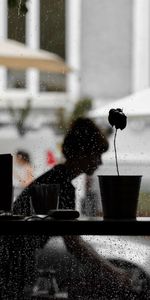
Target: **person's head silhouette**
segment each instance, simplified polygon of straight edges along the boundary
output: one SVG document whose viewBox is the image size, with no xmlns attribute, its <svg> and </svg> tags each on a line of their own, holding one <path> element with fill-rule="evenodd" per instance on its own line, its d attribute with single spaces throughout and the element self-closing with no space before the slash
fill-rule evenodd
<svg viewBox="0 0 150 300">
<path fill-rule="evenodd" d="M 65 136 L 62 147 L 62 152 L 65 158 L 65 162 L 55 165 L 54 167 L 47 171 L 37 178 L 20 194 L 15 203 L 14 208 L 14 212 L 17 213 L 20 202 L 22 211 L 24 211 L 24 207 L 22 203 L 25 203 L 25 199 L 32 199 L 32 202 L 34 202 L 33 197 L 33 188 L 36 184 L 40 185 L 45 184 L 59 184 L 59 205 L 56 206 L 60 209 L 75 209 L 75 203 L 76 197 L 75 188 L 73 184 L 72 185 L 72 180 L 79 176 L 80 174 L 84 173 L 91 176 L 101 163 L 102 163 L 101 158 L 102 153 L 108 149 L 108 143 L 104 135 L 99 128 L 95 125 L 93 121 L 87 118 L 78 118 L 72 123 Z M 42 200 L 43 202 L 42 197 L 37 195 L 35 204 Z M 24 214 L 29 215 L 31 210 L 26 209 Z M 36 212 L 35 206 L 37 206 L 33 204 L 34 209 Z M 49 197 L 47 201 L 50 201 Z"/>
<path fill-rule="evenodd" d="M 72 165 L 78 174 L 82 173 L 86 173 L 88 175 L 92 175 L 99 165 L 102 163 L 101 158 L 102 153 L 108 150 L 108 142 L 106 138 L 102 132 L 94 122 L 88 118 L 79 118 L 73 122 L 70 127 L 66 135 L 62 146 L 62 150 L 63 154 L 66 159 L 66 163 Z"/>
</svg>

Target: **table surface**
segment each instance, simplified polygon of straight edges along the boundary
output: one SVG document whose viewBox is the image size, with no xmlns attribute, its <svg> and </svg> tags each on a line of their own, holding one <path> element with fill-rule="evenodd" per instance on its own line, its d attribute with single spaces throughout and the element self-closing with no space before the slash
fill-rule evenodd
<svg viewBox="0 0 150 300">
<path fill-rule="evenodd" d="M 143 235 L 150 235 L 150 217 L 139 217 L 135 220 L 103 220 L 103 218 L 83 218 L 81 217 L 75 220 L 57 220 L 50 218 L 44 218 L 44 216 L 36 216 L 38 217 L 20 219 L 16 220 L 11 220 L 8 218 L 0 218 L 0 235 L 7 234 L 28 234 L 28 235 L 32 234 L 36 235 L 40 234 L 57 235 L 102 235 L 134 235 L 138 236 Z"/>
</svg>

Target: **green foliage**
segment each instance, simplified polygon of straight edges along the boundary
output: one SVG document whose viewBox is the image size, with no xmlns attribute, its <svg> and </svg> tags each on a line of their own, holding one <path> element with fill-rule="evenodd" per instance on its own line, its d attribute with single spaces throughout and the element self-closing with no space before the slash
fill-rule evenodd
<svg viewBox="0 0 150 300">
<path fill-rule="evenodd" d="M 26 133 L 27 129 L 25 125 L 26 118 L 27 118 L 30 112 L 31 108 L 31 100 L 28 100 L 26 105 L 25 107 L 21 109 L 16 108 L 14 109 L 10 104 L 8 107 L 8 111 L 12 117 L 13 119 L 14 125 L 15 125 L 18 132 L 20 136 L 22 136 Z"/>
<path fill-rule="evenodd" d="M 67 128 L 67 124 L 66 117 L 67 119 L 66 114 L 66 110 L 63 108 L 59 108 L 56 113 L 57 119 L 58 120 L 57 123 L 57 127 L 59 131 L 63 134 L 66 132 Z"/>
<path fill-rule="evenodd" d="M 92 105 L 92 103 L 91 99 L 87 98 L 85 98 L 80 100 L 76 103 L 76 104 L 73 111 L 71 116 L 70 117 L 69 123 L 70 123 L 75 120 L 79 117 L 85 116 L 87 112 L 91 109 Z"/>
<path fill-rule="evenodd" d="M 60 108 L 57 113 L 58 123 L 57 122 L 59 131 L 63 134 L 65 134 L 65 133 L 72 122 L 76 120 L 77 118 L 81 117 L 86 116 L 87 112 L 92 108 L 92 99 L 88 98 L 85 98 L 81 99 L 76 103 L 72 112 L 68 117 L 66 110 L 64 108 Z"/>
<path fill-rule="evenodd" d="M 148 192 L 140 192 L 139 197 L 138 205 L 137 216 L 145 217 L 149 217 L 150 215 L 150 193 Z"/>
</svg>

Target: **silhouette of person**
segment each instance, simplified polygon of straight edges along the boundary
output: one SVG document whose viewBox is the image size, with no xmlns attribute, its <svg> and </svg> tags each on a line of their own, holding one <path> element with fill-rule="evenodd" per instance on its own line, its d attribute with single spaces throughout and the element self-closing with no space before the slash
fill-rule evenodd
<svg viewBox="0 0 150 300">
<path fill-rule="evenodd" d="M 64 139 L 62 147 L 62 152 L 64 156 L 64 162 L 55 166 L 51 169 L 46 172 L 36 179 L 26 188 L 22 192 L 15 201 L 13 209 L 15 214 L 32 215 L 32 189 L 33 185 L 38 184 L 59 184 L 60 187 L 59 192 L 59 209 L 75 209 L 75 189 L 72 183 L 72 180 L 81 174 L 84 173 L 88 175 L 92 175 L 97 168 L 102 162 L 102 155 L 108 148 L 108 143 L 105 136 L 92 120 L 88 118 L 79 118 L 73 122 L 68 131 Z M 34 207 L 35 211 L 37 209 Z"/>
<path fill-rule="evenodd" d="M 60 184 L 59 197 L 59 209 L 75 209 L 75 189 L 72 183 L 72 180 L 82 173 L 90 175 L 94 172 L 101 163 L 102 157 L 101 159 L 102 153 L 108 149 L 108 143 L 104 135 L 91 119 L 87 118 L 79 118 L 72 123 L 66 134 L 62 147 L 62 152 L 64 156 L 64 162 L 55 166 L 36 179 L 24 189 L 14 202 L 13 209 L 14 214 L 31 215 L 33 211 L 32 202 L 32 187 L 36 184 Z M 11 239 L 9 236 L 9 239 L 5 238 L 5 249 L 7 249 L 10 254 L 11 260 L 10 259 L 8 269 L 15 264 L 17 270 L 16 274 L 18 290 L 19 290 L 20 283 L 22 287 L 21 289 L 23 293 L 23 286 L 28 285 L 32 286 L 36 278 L 37 274 L 36 275 L 35 249 L 43 247 L 47 241 L 49 237 L 44 235 L 44 236 L 39 235 L 33 236 L 26 236 L 18 237 Z M 15 251 L 19 249 L 17 257 L 12 255 L 15 244 Z M 10 298 L 12 295 L 12 291 L 9 284 L 9 289 L 7 289 L 7 294 L 10 290 Z M 23 275 L 19 278 L 20 269 Z"/>
<path fill-rule="evenodd" d="M 27 186 L 32 182 L 34 178 L 32 164 L 31 166 L 31 161 L 29 153 L 23 150 L 18 150 L 15 154 L 14 174 L 14 180 L 16 185 L 22 187 L 20 188 L 24 188 Z"/>
<path fill-rule="evenodd" d="M 90 175 L 94 172 L 101 163 L 101 159 L 102 153 L 108 149 L 108 143 L 104 135 L 94 123 L 94 122 L 87 118 L 80 118 L 73 122 L 66 134 L 62 147 L 62 152 L 64 156 L 64 160 L 62 163 L 55 166 L 29 184 L 16 199 L 13 205 L 13 210 L 14 214 L 31 215 L 33 210 L 32 203 L 32 187 L 36 184 L 60 184 L 59 203 L 59 209 L 75 209 L 75 189 L 72 183 L 72 180 L 82 173 Z M 2 248 L 0 252 L 2 258 L 0 266 L 1 270 L 0 293 L 6 299 L 24 299 L 25 287 L 28 286 L 32 287 L 37 277 L 35 250 L 44 246 L 50 236 L 32 235 L 14 235 L 13 237 L 9 236 L 2 237 L 1 246 Z"/>
</svg>

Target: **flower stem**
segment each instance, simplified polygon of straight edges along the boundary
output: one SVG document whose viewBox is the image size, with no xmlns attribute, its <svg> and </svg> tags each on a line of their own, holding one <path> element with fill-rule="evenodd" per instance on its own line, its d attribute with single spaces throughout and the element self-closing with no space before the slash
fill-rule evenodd
<svg viewBox="0 0 150 300">
<path fill-rule="evenodd" d="M 119 175 L 119 171 L 118 164 L 117 155 L 116 142 L 117 130 L 116 128 L 114 139 L 114 146 L 115 154 L 116 166 L 118 177 Z"/>
</svg>

